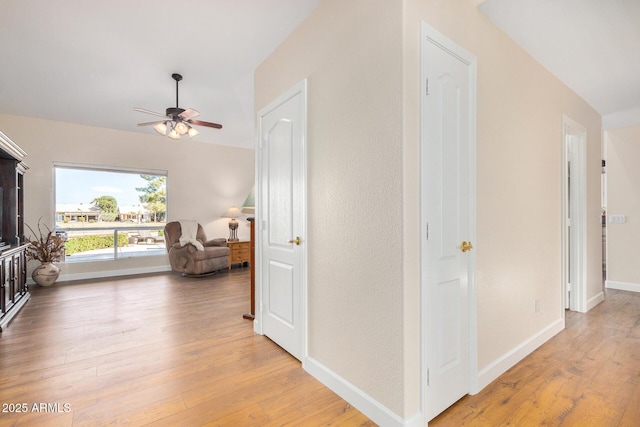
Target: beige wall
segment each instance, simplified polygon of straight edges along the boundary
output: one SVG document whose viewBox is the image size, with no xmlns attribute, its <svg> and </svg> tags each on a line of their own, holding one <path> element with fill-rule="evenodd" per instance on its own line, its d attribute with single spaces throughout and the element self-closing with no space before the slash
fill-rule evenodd
<svg viewBox="0 0 640 427">
<path fill-rule="evenodd" d="M 637 164 L 640 157 L 640 125 L 629 128 L 607 131 L 607 215 L 625 215 L 626 223 L 607 223 L 607 283 L 616 282 L 628 285 L 633 285 L 640 290 L 640 253 L 638 249 L 637 237 L 640 233 L 640 169 Z"/>
<path fill-rule="evenodd" d="M 601 118 L 598 113 L 548 72 L 484 17 L 475 7 L 476 0 L 437 1 L 405 0 L 405 114 L 405 168 L 407 201 L 419 200 L 418 142 L 419 138 L 419 33 L 422 20 L 476 56 L 478 60 L 477 127 L 477 240 L 474 244 L 477 257 L 476 285 L 477 289 L 478 367 L 479 373 L 512 352 L 520 345 L 563 318 L 561 285 L 561 216 L 562 118 L 565 113 L 588 130 L 588 208 L 587 217 L 588 227 L 588 298 L 595 296 L 601 289 L 601 248 L 598 221 L 600 209 L 600 138 Z M 405 311 L 406 347 L 415 354 L 416 320 L 419 274 L 418 244 L 419 221 L 418 205 L 407 205 L 406 261 L 407 275 L 405 302 L 411 309 Z M 406 382 L 414 388 L 416 359 L 408 362 Z M 415 410 L 419 401 L 406 401 L 408 414 Z M 535 314 L 534 301 L 540 298 L 540 312 Z"/>
<path fill-rule="evenodd" d="M 424 21 L 478 57 L 477 132 L 477 245 L 478 333 L 479 337 L 478 368 L 482 369 L 561 317 L 561 215 L 562 119 L 564 114 L 586 127 L 588 135 L 587 162 L 588 299 L 601 290 L 600 202 L 601 116 L 546 70 L 485 18 L 475 7 L 476 0 L 437 1 L 405 0 L 405 85 L 407 122 L 405 145 L 407 161 L 405 171 L 409 201 L 418 197 L 418 180 L 417 143 L 419 136 L 419 40 L 420 22 Z M 418 234 L 417 220 L 407 222 L 410 236 Z M 534 301 L 540 298 L 540 313 L 534 313 Z M 407 262 L 417 265 L 418 257 L 411 257 Z M 414 280 L 406 284 L 409 289 L 417 279 L 417 266 Z"/>
<path fill-rule="evenodd" d="M 408 418 L 420 410 L 420 272 L 419 151 L 420 23 L 424 21 L 478 57 L 477 225 L 478 355 L 480 371 L 554 323 L 562 322 L 561 261 L 561 192 L 562 118 L 564 113 L 588 129 L 588 292 L 593 293 L 599 277 L 600 116 L 483 17 L 475 7 L 475 0 L 436 1 L 414 0 L 380 1 L 350 1 L 326 0 L 256 71 L 256 110 L 304 78 L 308 78 L 308 132 L 309 355 L 400 416 Z M 534 313 L 534 299 L 540 298 L 540 313 Z"/>
<path fill-rule="evenodd" d="M 127 132 L 16 116 L 0 115 L 0 129 L 17 144 L 29 154 L 25 159 L 30 168 L 25 177 L 25 221 L 33 227 L 41 216 L 47 225 L 52 226 L 54 214 L 53 185 L 53 163 L 60 162 L 105 166 L 164 170 L 168 172 L 168 220 L 194 219 L 203 224 L 209 238 L 218 237 L 228 237 L 228 220 L 220 217 L 231 205 L 241 205 L 253 185 L 254 177 L 254 150 L 236 148 L 187 140 L 174 141 L 159 135 Z M 125 272 L 125 270 L 144 271 L 168 267 L 168 260 L 166 256 L 75 264 L 65 263 L 60 280 L 88 275 L 106 275 Z M 246 221 L 240 220 L 239 234 L 241 238 L 249 239 L 249 228 Z"/>
<path fill-rule="evenodd" d="M 308 78 L 308 347 L 311 357 L 398 413 L 402 413 L 403 392 L 402 333 L 402 206 L 401 1 L 325 1 L 256 72 L 255 97 L 257 111 L 304 78 Z"/>
</svg>

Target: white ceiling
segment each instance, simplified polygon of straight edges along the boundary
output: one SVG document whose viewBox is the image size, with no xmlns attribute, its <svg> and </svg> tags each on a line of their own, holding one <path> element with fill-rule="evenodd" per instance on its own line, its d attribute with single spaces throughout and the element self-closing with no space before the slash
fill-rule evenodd
<svg viewBox="0 0 640 427">
<path fill-rule="evenodd" d="M 253 74 L 255 69 L 322 0 L 120 0 L 98 1 L 74 0 L 0 0 L 0 113 L 13 114 L 153 134 L 151 127 L 137 127 L 136 123 L 154 120 L 154 116 L 132 111 L 135 106 L 159 112 L 175 105 L 175 83 L 170 74 L 179 72 L 184 78 L 180 84 L 180 107 L 200 110 L 200 119 L 224 124 L 221 130 L 200 127 L 199 141 L 244 147 L 254 147 Z M 480 10 L 549 70 L 581 96 L 607 119 L 619 117 L 640 121 L 640 0 L 478 0 Z"/>
<path fill-rule="evenodd" d="M 485 0 L 480 0 L 479 10 L 527 51 L 539 62 L 577 93 L 602 115 L 604 128 L 640 124 L 640 0 Z"/>
<path fill-rule="evenodd" d="M 72 0 L 0 0 L 0 113 L 20 115 L 102 127 L 155 134 L 151 127 L 137 127 L 136 123 L 152 121 L 157 117 L 133 111 L 135 106 L 163 113 L 167 107 L 175 107 L 175 82 L 171 77 L 172 72 L 182 74 L 179 102 L 181 108 L 194 108 L 200 112 L 198 119 L 224 124 L 221 130 L 199 127 L 199 141 L 244 147 L 254 147 L 253 71 L 301 22 L 319 4 L 320 0 L 113 0 L 102 1 Z"/>
</svg>

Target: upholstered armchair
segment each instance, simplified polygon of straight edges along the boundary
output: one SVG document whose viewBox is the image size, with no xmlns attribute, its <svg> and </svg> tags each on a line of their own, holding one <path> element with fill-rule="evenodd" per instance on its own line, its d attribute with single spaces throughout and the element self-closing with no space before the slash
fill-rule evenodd
<svg viewBox="0 0 640 427">
<path fill-rule="evenodd" d="M 221 269 L 228 267 L 229 257 L 229 250 L 225 238 L 219 238 L 211 240 L 207 240 L 203 227 L 194 221 L 176 221 L 165 224 L 165 242 L 172 270 L 181 273 L 185 276 L 200 276 L 212 274 Z M 186 229 L 183 234 L 183 225 Z"/>
</svg>

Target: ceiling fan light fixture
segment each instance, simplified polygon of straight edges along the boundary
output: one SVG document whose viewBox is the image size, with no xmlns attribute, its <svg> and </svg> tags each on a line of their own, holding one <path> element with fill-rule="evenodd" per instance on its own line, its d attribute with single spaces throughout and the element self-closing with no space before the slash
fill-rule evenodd
<svg viewBox="0 0 640 427">
<path fill-rule="evenodd" d="M 188 134 L 191 139 L 199 134 L 199 131 L 192 127 L 189 127 Z"/>
<path fill-rule="evenodd" d="M 167 133 L 167 126 L 166 122 L 161 122 L 152 127 L 154 128 L 154 130 L 162 135 L 166 135 Z"/>
<path fill-rule="evenodd" d="M 174 128 L 175 129 L 171 129 L 167 136 L 172 139 L 177 140 L 181 139 L 180 138 L 180 135 L 176 129 Z"/>
<path fill-rule="evenodd" d="M 187 133 L 190 127 L 183 122 L 179 121 L 175 123 L 174 129 L 181 135 L 183 135 Z"/>
<path fill-rule="evenodd" d="M 141 108 L 135 108 L 133 110 L 162 117 L 162 121 L 138 123 L 138 126 L 145 126 L 152 125 L 155 131 L 172 139 L 177 140 L 182 135 L 188 134 L 191 139 L 201 133 L 190 125 L 204 126 L 219 129 L 223 128 L 221 124 L 197 120 L 193 119 L 199 115 L 198 110 L 190 109 L 184 109 L 179 107 L 179 82 L 183 79 L 180 74 L 174 73 L 171 77 L 176 81 L 176 106 L 167 108 L 165 114 L 159 113 Z"/>
</svg>

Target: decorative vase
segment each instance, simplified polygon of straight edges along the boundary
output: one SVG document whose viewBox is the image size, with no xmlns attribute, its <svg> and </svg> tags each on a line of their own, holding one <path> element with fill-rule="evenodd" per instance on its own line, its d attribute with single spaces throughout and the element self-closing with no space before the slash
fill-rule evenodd
<svg viewBox="0 0 640 427">
<path fill-rule="evenodd" d="M 40 286 L 44 287 L 53 285 L 58 278 L 60 273 L 60 268 L 50 262 L 45 262 L 38 267 L 33 270 L 32 275 L 33 280 Z"/>
</svg>

